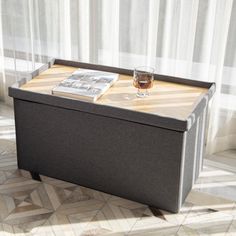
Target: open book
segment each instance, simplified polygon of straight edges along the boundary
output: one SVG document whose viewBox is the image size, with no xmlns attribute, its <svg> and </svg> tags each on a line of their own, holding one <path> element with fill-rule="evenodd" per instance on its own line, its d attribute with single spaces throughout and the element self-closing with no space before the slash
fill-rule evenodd
<svg viewBox="0 0 236 236">
<path fill-rule="evenodd" d="M 93 70 L 81 69 L 77 69 L 71 76 L 64 80 L 57 86 L 52 90 L 52 94 L 58 95 L 61 96 L 74 98 L 92 102 L 96 101 L 99 97 L 107 91 L 109 87 L 113 85 L 118 79 L 119 75 L 113 73 L 101 71 Z"/>
</svg>

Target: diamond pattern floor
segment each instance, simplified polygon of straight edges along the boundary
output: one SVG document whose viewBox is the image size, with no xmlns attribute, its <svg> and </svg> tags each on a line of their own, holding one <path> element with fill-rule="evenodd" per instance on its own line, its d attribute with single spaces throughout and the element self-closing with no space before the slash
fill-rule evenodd
<svg viewBox="0 0 236 236">
<path fill-rule="evenodd" d="M 31 175 L 26 171 L 17 169 L 14 133 L 14 124 L 11 108 L 3 107 L 0 103 L 0 131 L 6 130 L 11 132 L 0 132 L 0 232 L 0 236 L 10 236 L 14 235 L 21 236 L 77 236 L 110 235 L 114 236 L 129 235 L 149 236 L 160 235 L 236 235 L 236 195 L 230 195 L 230 198 L 224 197 L 230 194 L 225 192 L 236 187 L 236 177 L 233 173 L 207 166 L 205 166 L 202 174 L 194 188 L 189 195 L 179 214 L 173 214 L 160 209 L 151 208 L 145 205 L 66 182 L 41 175 L 42 182 L 32 180 Z M 5 133 L 12 133 L 7 137 Z"/>
</svg>

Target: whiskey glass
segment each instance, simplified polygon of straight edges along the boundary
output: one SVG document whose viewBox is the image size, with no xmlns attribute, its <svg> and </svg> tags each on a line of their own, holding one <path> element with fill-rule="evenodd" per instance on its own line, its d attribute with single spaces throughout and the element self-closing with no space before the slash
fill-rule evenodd
<svg viewBox="0 0 236 236">
<path fill-rule="evenodd" d="M 149 91 L 147 90 L 153 87 L 154 75 L 154 69 L 151 67 L 143 66 L 139 66 L 141 67 L 136 67 L 134 70 L 133 79 L 133 83 L 134 87 L 138 89 L 136 95 L 137 97 L 142 98 L 149 96 Z"/>
</svg>

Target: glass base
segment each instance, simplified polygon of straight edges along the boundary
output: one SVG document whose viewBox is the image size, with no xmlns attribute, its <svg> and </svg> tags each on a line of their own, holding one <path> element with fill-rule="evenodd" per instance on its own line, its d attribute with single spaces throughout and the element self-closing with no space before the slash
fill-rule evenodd
<svg viewBox="0 0 236 236">
<path fill-rule="evenodd" d="M 148 96 L 149 96 L 149 94 L 148 90 L 138 90 L 137 94 L 135 95 L 140 98 L 144 98 Z"/>
</svg>

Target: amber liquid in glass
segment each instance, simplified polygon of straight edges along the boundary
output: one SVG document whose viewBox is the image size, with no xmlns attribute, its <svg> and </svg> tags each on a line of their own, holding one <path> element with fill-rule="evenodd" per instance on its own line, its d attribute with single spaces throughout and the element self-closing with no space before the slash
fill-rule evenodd
<svg viewBox="0 0 236 236">
<path fill-rule="evenodd" d="M 151 75 L 136 75 L 133 83 L 134 87 L 140 89 L 149 89 L 153 87 L 153 76 Z"/>
</svg>

